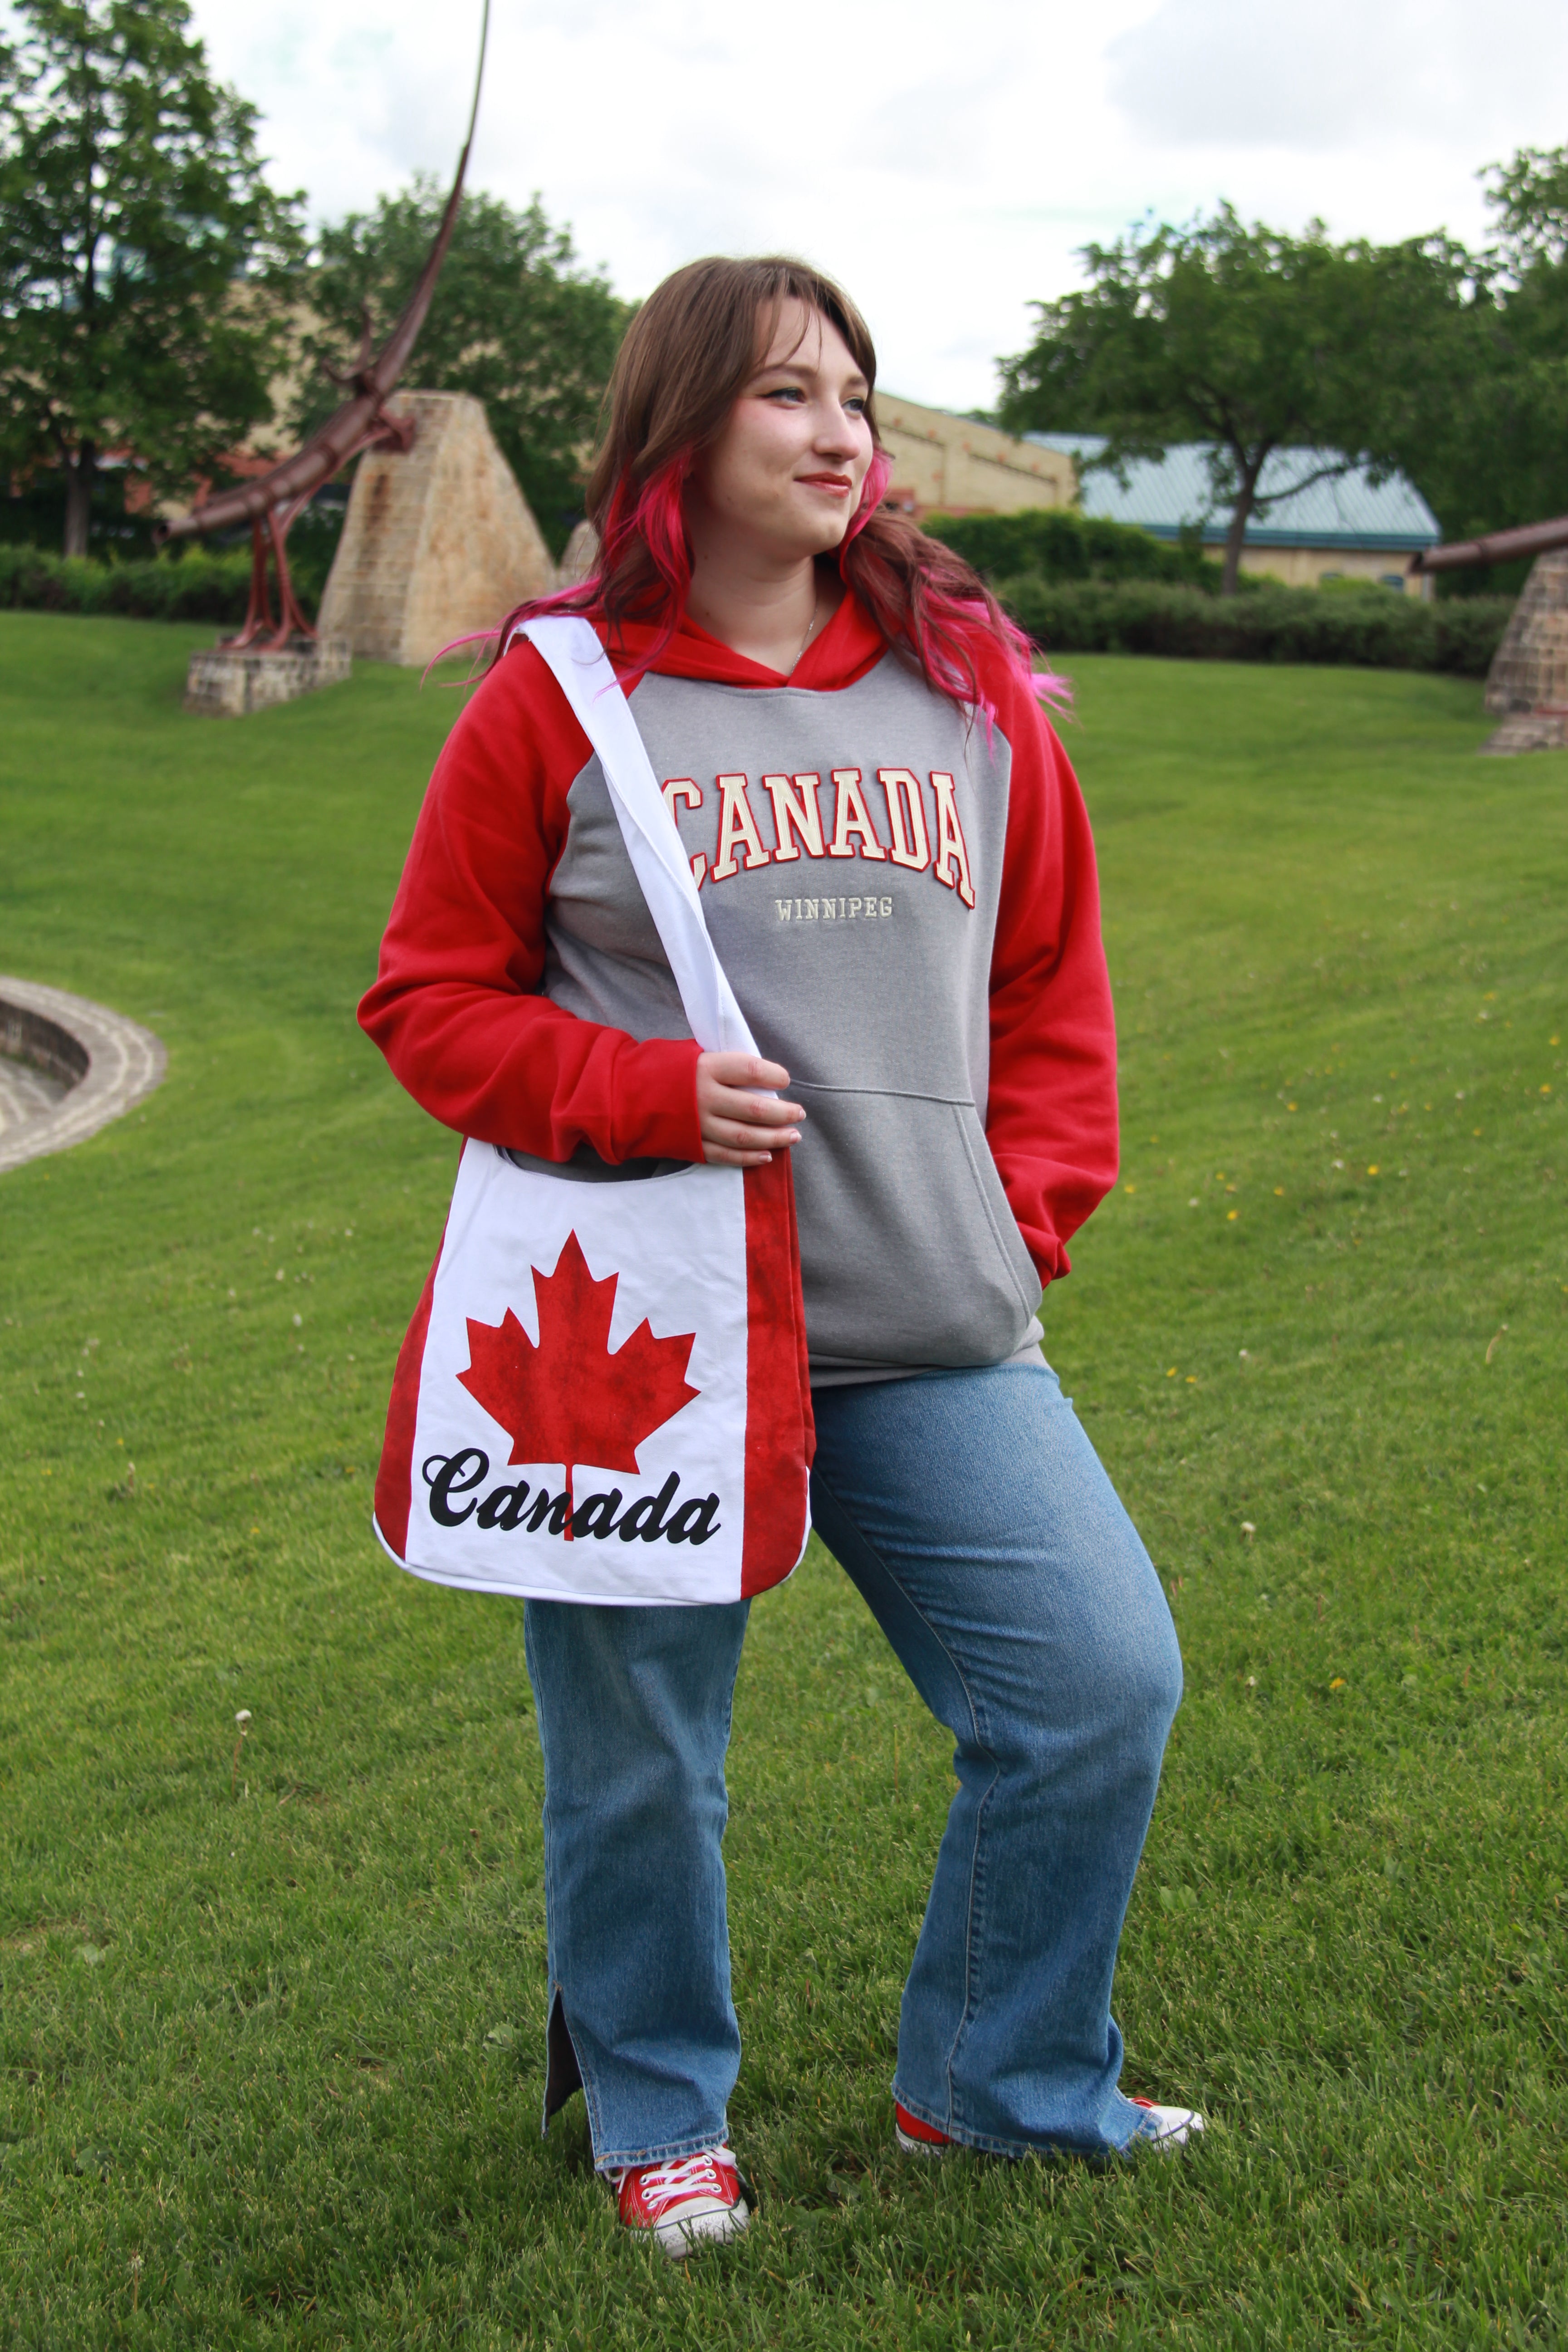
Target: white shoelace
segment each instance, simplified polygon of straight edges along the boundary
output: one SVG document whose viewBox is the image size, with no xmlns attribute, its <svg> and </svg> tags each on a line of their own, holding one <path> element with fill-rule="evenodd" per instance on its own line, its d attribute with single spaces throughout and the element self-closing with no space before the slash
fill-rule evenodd
<svg viewBox="0 0 1568 2352">
<path fill-rule="evenodd" d="M 656 2220 L 669 2204 L 706 2192 L 721 2198 L 726 2193 L 718 2168 L 721 2164 L 733 2167 L 735 2159 L 728 2146 L 722 2146 L 643 2169 L 640 2194 L 651 2216 Z"/>
</svg>

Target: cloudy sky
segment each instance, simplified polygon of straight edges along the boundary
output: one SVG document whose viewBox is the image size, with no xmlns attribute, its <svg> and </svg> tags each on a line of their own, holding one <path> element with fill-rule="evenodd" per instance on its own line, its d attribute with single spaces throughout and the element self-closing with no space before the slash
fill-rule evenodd
<svg viewBox="0 0 1568 2352">
<path fill-rule="evenodd" d="M 1441 226 L 1473 242 L 1487 233 L 1477 170 L 1519 147 L 1568 139 L 1568 7 L 1557 0 L 1102 0 L 1093 9 L 1056 0 L 496 0 L 473 181 L 517 204 L 534 193 L 624 294 L 644 294 L 668 269 L 703 251 L 793 248 L 840 276 L 870 317 L 887 388 L 955 409 L 991 401 L 996 357 L 1027 340 L 1030 303 L 1076 282 L 1075 249 L 1150 210 L 1177 219 L 1227 195 L 1245 214 L 1291 228 L 1320 213 L 1334 233 L 1391 239 Z M 278 184 L 305 188 L 316 220 L 363 205 L 420 167 L 448 173 L 461 138 L 478 33 L 480 0 L 195 0 L 195 19 L 219 72 L 258 105 Z"/>
</svg>

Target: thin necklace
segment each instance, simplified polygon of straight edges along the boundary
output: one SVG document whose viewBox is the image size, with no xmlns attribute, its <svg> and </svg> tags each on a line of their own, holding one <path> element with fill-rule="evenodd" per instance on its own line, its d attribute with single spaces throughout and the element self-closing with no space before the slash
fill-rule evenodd
<svg viewBox="0 0 1568 2352">
<path fill-rule="evenodd" d="M 806 630 L 787 675 L 793 675 L 794 670 L 799 664 L 817 625 L 820 604 L 820 583 L 814 578 L 814 602 Z"/>
</svg>

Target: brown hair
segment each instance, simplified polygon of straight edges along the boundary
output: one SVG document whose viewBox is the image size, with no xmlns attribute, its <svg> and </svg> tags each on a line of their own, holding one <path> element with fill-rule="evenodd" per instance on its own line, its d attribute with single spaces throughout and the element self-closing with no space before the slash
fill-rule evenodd
<svg viewBox="0 0 1568 2352">
<path fill-rule="evenodd" d="M 588 481 L 586 505 L 600 544 L 595 572 L 576 586 L 519 608 L 504 624 L 499 646 L 506 647 L 516 622 L 542 610 L 584 612 L 616 630 L 629 620 L 654 622 L 656 642 L 623 680 L 628 687 L 653 667 L 679 626 L 692 570 L 681 494 L 695 460 L 715 439 L 775 335 L 784 305 L 793 298 L 830 320 L 868 383 L 867 409 L 875 451 L 858 510 L 837 552 L 841 573 L 890 644 L 919 666 L 932 687 L 955 701 L 989 707 L 975 666 L 979 639 L 992 638 L 1026 676 L 1030 650 L 977 574 L 952 551 L 881 502 L 891 471 L 878 437 L 874 404 L 876 352 L 864 318 L 837 284 L 807 264 L 784 256 L 748 258 L 710 257 L 689 264 L 664 280 L 632 318 L 605 394 L 603 439 Z"/>
</svg>

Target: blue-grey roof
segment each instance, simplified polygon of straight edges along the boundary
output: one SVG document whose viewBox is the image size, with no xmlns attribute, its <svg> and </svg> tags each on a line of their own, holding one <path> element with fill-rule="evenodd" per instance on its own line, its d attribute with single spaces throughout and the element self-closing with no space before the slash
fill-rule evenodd
<svg viewBox="0 0 1568 2352">
<path fill-rule="evenodd" d="M 1286 492 L 1263 518 L 1248 522 L 1245 544 L 1257 548 L 1301 546 L 1411 551 L 1435 544 L 1442 535 L 1421 494 L 1398 473 L 1374 486 L 1362 468 L 1317 481 L 1292 497 L 1289 486 L 1336 459 L 1337 452 L 1310 448 L 1279 450 L 1267 462 L 1259 486 L 1265 496 Z M 1174 540 L 1184 527 L 1199 526 L 1205 543 L 1223 542 L 1228 516 L 1223 508 L 1215 511 L 1205 444 L 1171 445 L 1163 461 L 1129 461 L 1125 490 L 1110 471 L 1080 472 L 1082 512 L 1140 527 L 1158 538 Z M 1026 434 L 1031 443 L 1087 459 L 1105 447 L 1104 437 L 1082 433 Z"/>
</svg>

